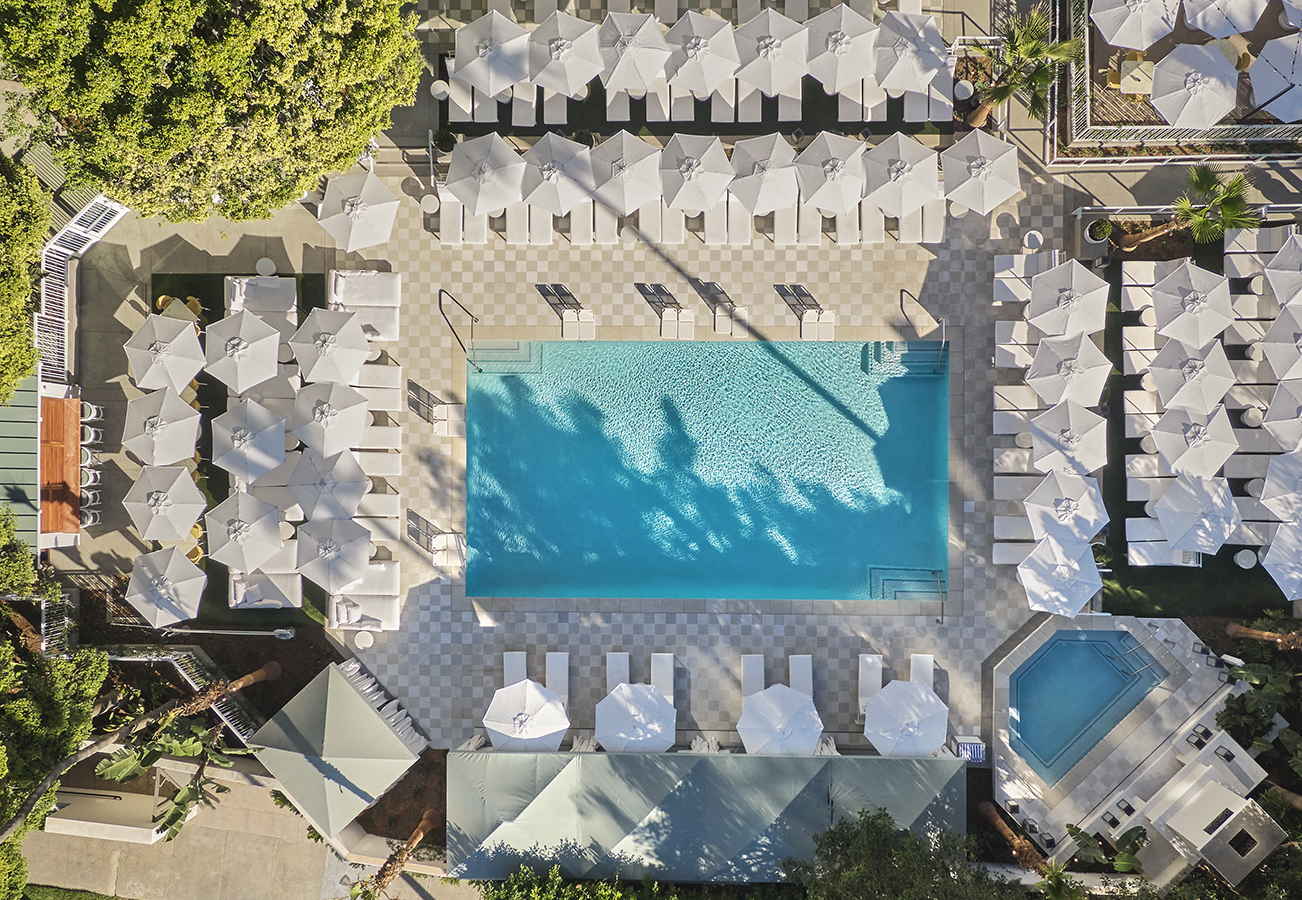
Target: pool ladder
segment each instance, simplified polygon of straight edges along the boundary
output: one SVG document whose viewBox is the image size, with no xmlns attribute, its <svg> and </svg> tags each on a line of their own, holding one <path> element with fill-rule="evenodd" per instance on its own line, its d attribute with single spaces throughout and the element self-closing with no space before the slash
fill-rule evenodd
<svg viewBox="0 0 1302 900">
<path fill-rule="evenodd" d="M 478 365 L 471 352 L 462 341 L 454 326 L 443 308 L 444 295 L 459 307 L 471 319 L 470 336 L 472 347 L 474 343 L 473 331 L 474 325 L 478 320 L 458 299 L 445 289 L 440 288 L 438 292 L 438 310 L 451 330 L 466 359 L 478 373 L 483 373 L 483 369 Z"/>
<path fill-rule="evenodd" d="M 1155 636 L 1154 632 L 1150 631 L 1135 645 L 1137 646 L 1128 651 L 1126 651 L 1119 656 L 1113 656 L 1109 655 L 1109 658 L 1119 662 L 1126 656 L 1138 650 L 1143 648 L 1148 639 Z M 1127 672 L 1127 675 L 1132 677 L 1158 664 L 1156 658 L 1153 662 L 1132 672 Z"/>
</svg>

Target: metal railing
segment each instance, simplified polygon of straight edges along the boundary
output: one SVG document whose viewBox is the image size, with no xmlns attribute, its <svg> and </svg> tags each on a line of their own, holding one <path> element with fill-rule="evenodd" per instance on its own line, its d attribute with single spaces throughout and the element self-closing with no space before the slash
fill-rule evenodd
<svg viewBox="0 0 1302 900">
<path fill-rule="evenodd" d="M 482 373 L 483 369 L 479 366 L 457 332 L 443 307 L 443 300 L 445 295 L 455 303 L 471 320 L 470 338 L 472 347 L 474 343 L 474 323 L 478 322 L 478 318 L 471 313 L 458 299 L 445 289 L 440 288 L 438 294 L 438 310 L 451 330 L 466 359 L 475 368 L 476 372 Z"/>
<path fill-rule="evenodd" d="M 134 645 L 114 647 L 108 654 L 110 661 L 155 662 L 171 664 L 180 677 L 197 693 L 203 691 L 210 684 L 226 677 L 221 671 L 198 647 L 190 646 L 167 647 L 155 645 Z M 244 698 L 237 694 L 225 696 L 212 706 L 212 711 L 245 746 L 263 722 L 262 718 Z"/>
</svg>

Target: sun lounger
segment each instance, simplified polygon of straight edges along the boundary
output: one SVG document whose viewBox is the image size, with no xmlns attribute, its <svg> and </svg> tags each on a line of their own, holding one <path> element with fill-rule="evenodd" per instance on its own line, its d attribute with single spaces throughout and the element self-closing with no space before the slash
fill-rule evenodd
<svg viewBox="0 0 1302 900">
<path fill-rule="evenodd" d="M 721 124 L 730 124 L 737 120 L 737 93 L 738 83 L 735 78 L 727 78 L 712 93 L 710 98 L 711 110 L 711 122 Z"/>
<path fill-rule="evenodd" d="M 665 244 L 682 244 L 686 238 L 686 230 L 685 217 L 682 210 L 668 208 L 661 199 L 660 206 L 661 232 L 661 242 Z"/>
<path fill-rule="evenodd" d="M 1226 252 L 1224 258 L 1224 274 L 1231 278 L 1249 278 L 1264 272 L 1266 260 L 1258 253 L 1236 253 Z"/>
<path fill-rule="evenodd" d="M 678 316 L 678 340 L 694 340 L 695 310 L 680 310 Z"/>
<path fill-rule="evenodd" d="M 727 207 L 726 199 L 712 208 L 704 211 L 703 221 L 704 231 L 704 242 L 708 245 L 724 245 L 727 240 Z"/>
<path fill-rule="evenodd" d="M 1267 465 L 1270 458 L 1270 454 L 1254 454 L 1234 453 L 1226 461 L 1223 468 L 1224 477 L 1245 479 L 1264 478 L 1267 473 Z"/>
<path fill-rule="evenodd" d="M 1158 500 L 1169 488 L 1174 481 L 1173 477 L 1127 477 L 1126 482 L 1126 500 L 1146 503 L 1151 500 Z"/>
<path fill-rule="evenodd" d="M 929 121 L 928 94 L 914 91 L 906 91 L 903 98 L 903 120 L 908 123 L 919 123 Z"/>
<path fill-rule="evenodd" d="M 838 245 L 852 245 L 861 243 L 860 224 L 860 214 L 858 205 L 847 213 L 840 213 L 835 216 L 835 240 Z"/>
<path fill-rule="evenodd" d="M 758 88 L 745 82 L 738 80 L 736 84 L 737 93 L 736 120 L 741 123 L 758 123 L 762 121 L 763 95 Z"/>
<path fill-rule="evenodd" d="M 881 690 L 883 662 L 881 654 L 859 654 L 858 691 L 858 709 L 859 721 L 863 719 L 867 702 Z"/>
<path fill-rule="evenodd" d="M 243 574 L 232 571 L 229 579 L 228 608 L 245 610 L 252 609 L 302 608 L 302 577 L 294 572 L 272 574 L 263 572 Z"/>
<path fill-rule="evenodd" d="M 1241 519 L 1245 521 L 1270 522 L 1278 522 L 1278 517 L 1271 511 L 1258 499 L 1254 497 L 1237 497 L 1233 498 Z"/>
<path fill-rule="evenodd" d="M 361 366 L 357 375 L 350 382 L 350 386 L 356 389 L 369 388 L 401 389 L 404 385 L 402 367 L 385 363 L 368 363 Z"/>
<path fill-rule="evenodd" d="M 478 89 L 473 89 L 474 98 L 473 121 L 477 123 L 495 123 L 499 121 L 498 98 L 488 96 Z"/>
<path fill-rule="evenodd" d="M 1248 294 L 1231 294 L 1231 307 L 1237 318 L 1251 320 L 1272 320 L 1279 315 L 1281 308 L 1274 296 L 1269 294 Z"/>
<path fill-rule="evenodd" d="M 822 241 L 822 232 L 823 218 L 820 211 L 810 204 L 802 202 L 798 207 L 797 220 L 797 242 L 804 246 L 819 246 Z"/>
<path fill-rule="evenodd" d="M 1224 245 L 1226 253 L 1239 252 L 1273 253 L 1281 249 L 1296 229 L 1295 224 L 1269 227 L 1246 229 L 1227 229 L 1224 236 Z"/>
<path fill-rule="evenodd" d="M 1034 350 L 1026 345 L 1020 344 L 996 344 L 995 351 L 995 363 L 997 368 L 1011 368 L 1024 369 L 1030 366 L 1034 358 Z"/>
<path fill-rule="evenodd" d="M 1125 520 L 1125 534 L 1127 542 L 1150 542 L 1165 541 L 1167 538 L 1162 528 L 1160 520 L 1150 517 L 1130 518 Z"/>
<path fill-rule="evenodd" d="M 594 203 L 590 200 L 581 200 L 571 211 L 568 218 L 569 222 L 569 238 L 572 245 L 579 246 L 592 246 L 594 239 Z"/>
<path fill-rule="evenodd" d="M 992 305 L 998 306 L 1007 303 L 1024 303 L 1029 301 L 1031 296 L 1031 287 L 1028 279 L 1015 278 L 1011 279 L 1004 279 L 996 278 L 993 282 L 992 288 L 993 292 Z"/>
<path fill-rule="evenodd" d="M 579 340 L 588 341 L 595 340 L 595 316 L 592 310 L 588 309 L 580 309 L 578 312 L 578 318 Z"/>
<path fill-rule="evenodd" d="M 1222 338 L 1224 345 L 1246 345 L 1255 343 L 1262 340 L 1271 323 L 1269 320 L 1237 319 L 1223 333 Z M 1248 295 L 1256 300 L 1255 295 Z"/>
<path fill-rule="evenodd" d="M 489 216 L 485 214 L 473 216 L 463 209 L 463 239 L 465 244 L 480 245 L 488 243 L 489 233 Z"/>
<path fill-rule="evenodd" d="M 369 339 L 375 341 L 391 341 L 400 339 L 400 310 L 402 298 L 402 277 L 400 273 L 371 271 L 348 272 L 336 270 L 327 274 L 328 295 L 326 304 L 332 309 L 353 312 Z"/>
<path fill-rule="evenodd" d="M 1142 286 L 1128 285 L 1121 288 L 1121 310 L 1126 311 L 1138 311 L 1153 306 L 1153 295 L 1151 286 Z"/>
<path fill-rule="evenodd" d="M 527 679 L 526 651 L 508 651 L 503 653 L 503 685 L 508 686 Z"/>
<path fill-rule="evenodd" d="M 1023 543 L 995 543 L 992 547 L 991 564 L 996 565 L 1019 565 L 1034 550 L 1035 544 L 1031 542 Z"/>
<path fill-rule="evenodd" d="M 401 569 L 401 562 L 396 560 L 369 561 L 366 574 L 357 581 L 345 586 L 343 593 L 372 594 L 396 594 L 400 593 Z"/>
<path fill-rule="evenodd" d="M 727 210 L 727 220 L 728 242 L 731 246 L 750 247 L 754 234 L 754 220 L 748 209 L 733 194 L 728 194 L 725 199 Z"/>
<path fill-rule="evenodd" d="M 742 655 L 742 678 L 741 691 L 744 698 L 765 689 L 764 676 L 764 657 L 760 655 L 748 655 Z"/>
<path fill-rule="evenodd" d="M 445 60 L 449 76 L 447 80 L 448 90 L 448 112 L 449 122 L 454 123 L 470 122 L 474 120 L 474 92 L 468 85 L 453 76 L 456 68 L 456 59 L 450 56 Z"/>
<path fill-rule="evenodd" d="M 798 79 L 777 94 L 778 106 L 778 122 L 798 122 L 803 118 L 802 81 Z"/>
<path fill-rule="evenodd" d="M 1022 448 L 993 448 L 993 471 L 997 474 L 1028 474 L 1036 472 L 1031 461 L 1031 450 Z"/>
<path fill-rule="evenodd" d="M 651 653 L 651 685 L 660 693 L 673 704 L 675 695 L 674 690 L 674 653 Z"/>
<path fill-rule="evenodd" d="M 918 209 L 905 214 L 898 218 L 898 239 L 900 243 L 920 243 L 922 239 L 922 211 Z"/>
<path fill-rule="evenodd" d="M 837 94 L 838 112 L 838 121 L 848 123 L 861 123 L 866 121 L 867 111 L 863 103 L 863 94 L 864 82 L 860 81 Z"/>
<path fill-rule="evenodd" d="M 993 495 L 995 500 L 1007 500 L 1022 501 L 1039 485 L 1044 476 L 1039 474 L 1031 475 L 999 475 L 994 478 Z"/>
<path fill-rule="evenodd" d="M 1201 563 L 1201 555 L 1193 551 L 1173 549 L 1168 541 L 1156 541 L 1152 542 L 1127 542 L 1127 563 L 1132 566 L 1170 566 L 1199 567 Z"/>
<path fill-rule="evenodd" d="M 1015 435 L 1029 431 L 1029 422 L 1030 416 L 1024 411 L 1003 410 L 997 409 L 993 412 L 992 433 L 998 435 Z"/>
<path fill-rule="evenodd" d="M 1034 541 L 1035 538 L 1028 518 L 1024 515 L 1017 516 L 994 516 L 994 538 L 996 542 L 1009 541 Z"/>
<path fill-rule="evenodd" d="M 512 126 L 517 127 L 533 127 L 537 121 L 537 87 L 526 83 L 514 85 L 512 103 Z"/>
<path fill-rule="evenodd" d="M 1029 385 L 996 385 L 993 389 L 993 401 L 995 410 L 1014 410 L 1037 411 L 1046 407 L 1043 401 Z"/>
<path fill-rule="evenodd" d="M 998 279 L 1028 279 L 1057 265 L 1059 261 L 1059 252 L 1055 250 L 1011 255 L 999 254 L 994 257 L 994 276 Z"/>
<path fill-rule="evenodd" d="M 939 244 L 944 240 L 947 211 L 946 201 L 941 198 L 936 198 L 925 203 L 921 210 L 922 218 L 922 234 L 921 243 L 930 244 Z"/>
<path fill-rule="evenodd" d="M 568 709 L 570 672 L 568 652 L 560 651 L 552 651 L 546 653 L 546 687 L 560 696 L 563 705 Z"/>
<path fill-rule="evenodd" d="M 335 630 L 358 631 L 397 631 L 400 627 L 401 598 L 395 594 L 367 594 L 348 592 L 341 594 L 331 595 L 327 603 L 327 627 Z"/>
<path fill-rule="evenodd" d="M 567 124 L 568 106 L 568 99 L 565 95 L 543 87 L 543 121 L 545 125 L 562 125 Z"/>
<path fill-rule="evenodd" d="M 630 682 L 630 665 L 628 652 L 611 651 L 606 653 L 606 688 L 608 694 L 621 684 L 626 684 Z"/>
<path fill-rule="evenodd" d="M 1230 366 L 1239 384 L 1272 384 L 1277 383 L 1278 379 L 1265 358 L 1260 360 L 1246 359 L 1230 359 Z"/>
<path fill-rule="evenodd" d="M 930 654 L 912 654 L 910 664 L 910 682 L 923 684 L 929 688 L 934 688 L 934 656 Z"/>
<path fill-rule="evenodd" d="M 661 325 L 660 336 L 665 339 L 678 339 L 678 309 L 666 308 L 660 314 L 660 321 Z"/>
<path fill-rule="evenodd" d="M 1279 524 L 1263 522 L 1243 522 L 1228 536 L 1226 543 L 1231 544 L 1257 547 L 1266 546 L 1273 542 Z"/>
<path fill-rule="evenodd" d="M 529 223 L 528 218 L 528 206 L 522 202 L 507 205 L 505 213 L 506 223 L 505 239 L 507 244 L 518 245 L 528 244 Z"/>
<path fill-rule="evenodd" d="M 666 122 L 672 119 L 672 101 L 671 88 L 665 78 L 659 77 L 653 81 L 646 92 L 645 101 L 646 118 L 648 122 Z"/>
<path fill-rule="evenodd" d="M 383 517 L 396 518 L 401 516 L 402 494 L 371 491 L 363 495 L 357 514 L 364 517 Z"/>
<path fill-rule="evenodd" d="M 773 214 L 774 220 L 773 238 L 775 246 L 791 246 L 797 244 L 797 207 L 776 209 Z"/>
<path fill-rule="evenodd" d="M 1160 457 L 1156 454 L 1130 454 L 1125 457 L 1125 472 L 1128 477 L 1173 477 L 1173 473 L 1168 470 L 1162 463 Z"/>
<path fill-rule="evenodd" d="M 565 309 L 561 311 L 561 321 L 562 331 L 561 336 L 563 340 L 579 340 L 579 325 L 578 310 L 572 309 Z"/>
<path fill-rule="evenodd" d="M 1263 429 L 1244 428 L 1235 428 L 1233 432 L 1239 444 L 1240 451 L 1246 453 L 1263 453 L 1267 454 L 1284 452 L 1282 448 L 1271 434 Z"/>
<path fill-rule="evenodd" d="M 813 691 L 812 656 L 807 654 L 788 655 L 788 675 L 789 687 L 813 698 Z"/>
<path fill-rule="evenodd" d="M 439 237 L 440 243 L 450 246 L 461 246 L 464 242 L 463 217 L 464 206 L 449 193 L 440 192 L 439 224 Z"/>
<path fill-rule="evenodd" d="M 368 399 L 368 407 L 371 411 L 400 412 L 405 408 L 403 391 L 399 388 L 361 386 L 353 388 Z"/>
<path fill-rule="evenodd" d="M 885 217 L 876 204 L 867 199 L 860 201 L 861 231 L 861 242 L 866 245 L 880 244 L 885 242 Z"/>
<path fill-rule="evenodd" d="M 809 309 L 802 312 L 800 316 L 800 339 L 810 341 L 818 339 L 818 323 L 819 311 L 816 309 Z"/>
<path fill-rule="evenodd" d="M 670 85 L 668 94 L 669 98 L 670 120 L 691 122 L 695 119 L 696 101 L 694 95 L 687 89 Z"/>
<path fill-rule="evenodd" d="M 949 56 L 948 72 L 943 70 L 936 75 L 927 90 L 928 110 L 929 120 L 933 122 L 952 122 L 954 117 L 954 109 L 953 86 L 955 82 L 955 76 L 954 72 L 956 57 Z"/>
<path fill-rule="evenodd" d="M 642 239 L 650 243 L 661 243 L 661 211 L 663 202 L 660 198 L 640 208 L 637 212 L 638 220 L 638 226 Z"/>
<path fill-rule="evenodd" d="M 394 477 L 402 474 L 403 454 L 389 451 L 367 450 L 353 451 L 362 469 L 368 476 L 387 477 Z"/>
</svg>

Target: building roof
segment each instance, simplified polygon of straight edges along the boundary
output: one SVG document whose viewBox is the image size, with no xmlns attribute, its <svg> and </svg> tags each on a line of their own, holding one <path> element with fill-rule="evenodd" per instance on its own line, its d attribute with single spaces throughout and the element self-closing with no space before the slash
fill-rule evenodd
<svg viewBox="0 0 1302 900">
<path fill-rule="evenodd" d="M 29 377 L 20 384 L 8 406 L 0 406 L 0 482 L 3 492 L 0 502 L 7 503 L 14 511 L 18 521 L 17 536 L 35 549 L 37 545 L 40 497 L 39 472 L 39 455 L 40 451 L 39 424 L 40 397 L 36 377 Z"/>
</svg>

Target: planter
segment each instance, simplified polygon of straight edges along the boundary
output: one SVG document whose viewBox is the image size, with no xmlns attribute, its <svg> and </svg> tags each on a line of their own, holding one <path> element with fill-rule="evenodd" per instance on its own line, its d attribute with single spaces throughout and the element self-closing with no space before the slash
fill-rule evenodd
<svg viewBox="0 0 1302 900">
<path fill-rule="evenodd" d="M 1099 219 L 1088 224 L 1084 230 L 1084 238 L 1087 243 L 1095 246 L 1107 244 L 1110 240 L 1113 229 L 1111 221 L 1106 219 Z"/>
</svg>

